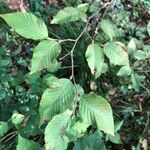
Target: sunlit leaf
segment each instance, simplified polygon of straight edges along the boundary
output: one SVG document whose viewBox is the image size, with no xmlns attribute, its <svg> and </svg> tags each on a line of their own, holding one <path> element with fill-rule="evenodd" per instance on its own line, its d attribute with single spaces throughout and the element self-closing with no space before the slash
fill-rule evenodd
<svg viewBox="0 0 150 150">
<path fill-rule="evenodd" d="M 45 23 L 34 15 L 26 12 L 14 12 L 16 13 L 12 13 L 0 15 L 0 17 L 2 17 L 7 23 L 9 25 L 14 29 L 15 29 L 16 32 L 22 36 L 29 39 L 37 40 L 44 39 L 48 37 L 48 31 L 46 26 Z"/>
<path fill-rule="evenodd" d="M 86 52 L 86 58 L 89 66 L 91 70 L 91 73 L 96 77 L 94 78 L 98 78 L 101 74 L 103 70 L 104 60 L 102 51 L 101 47 L 97 44 L 92 43 L 94 44 L 89 45 Z"/>
<path fill-rule="evenodd" d="M 112 64 L 117 65 L 128 65 L 129 61 L 128 59 L 128 55 L 124 48 L 120 45 L 114 42 L 111 42 L 104 45 L 104 51 L 106 55 L 109 59 Z"/>
<path fill-rule="evenodd" d="M 33 141 L 26 139 L 25 139 L 19 135 L 18 138 L 18 143 L 16 149 L 19 150 L 41 150 L 40 145 L 37 143 L 36 143 Z"/>
<path fill-rule="evenodd" d="M 68 110 L 63 113 L 55 116 L 53 118 L 48 124 L 45 130 L 45 149 L 48 150 L 66 150 L 68 145 L 69 141 L 68 137 L 65 135 L 65 131 L 66 132 L 69 121 L 70 120 L 71 112 L 72 111 Z"/>
<path fill-rule="evenodd" d="M 56 80 L 51 84 L 50 88 L 46 89 L 43 94 L 42 97 L 40 104 L 39 113 L 40 111 L 40 125 L 44 123 L 45 121 L 49 121 L 54 115 L 60 113 L 64 111 L 71 106 L 72 101 L 73 103 L 74 92 L 74 88 L 72 82 L 70 80 L 63 78 L 62 79 Z"/>
<path fill-rule="evenodd" d="M 114 122 L 112 112 L 112 110 L 107 100 L 102 97 L 95 94 L 88 94 L 81 97 L 81 99 L 79 109 L 79 113 L 84 121 L 88 122 L 90 124 L 96 124 L 98 128 L 106 133 L 113 135 L 114 133 Z"/>
<path fill-rule="evenodd" d="M 54 68 L 52 68 L 53 67 L 54 67 L 57 62 L 56 59 L 59 55 L 61 51 L 61 47 L 59 43 L 53 40 L 45 40 L 41 42 L 35 47 L 33 54 L 31 68 L 31 72 L 29 73 L 33 73 L 39 71 L 43 69 L 49 68 L 50 71 L 51 67 L 52 69 L 52 73 Z"/>
</svg>

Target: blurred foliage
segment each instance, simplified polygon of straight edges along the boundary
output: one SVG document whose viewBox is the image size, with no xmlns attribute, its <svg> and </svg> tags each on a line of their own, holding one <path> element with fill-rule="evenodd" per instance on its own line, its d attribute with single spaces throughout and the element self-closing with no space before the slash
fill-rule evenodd
<svg viewBox="0 0 150 150">
<path fill-rule="evenodd" d="M 115 137 L 107 136 L 97 131 L 92 134 L 84 135 L 86 138 L 79 140 L 73 149 L 81 149 L 81 145 L 89 141 L 96 147 L 93 142 L 94 136 L 100 136 L 103 149 L 118 150 L 125 149 L 138 150 L 142 150 L 142 141 L 145 139 L 150 140 L 150 131 L 149 127 L 150 123 L 150 59 L 150 37 L 148 24 L 150 24 L 150 0 L 115 0 L 113 5 L 101 11 L 102 19 L 109 19 L 115 25 L 118 30 L 117 33 L 121 33 L 116 38 L 116 40 L 122 43 L 129 53 L 130 65 L 132 69 L 132 73 L 131 77 L 127 75 L 123 76 L 116 75 L 120 69 L 118 66 L 108 66 L 108 71 L 99 78 L 95 80 L 91 74 L 84 55 L 87 47 L 87 43 L 90 44 L 90 35 L 98 42 L 100 41 L 103 45 L 110 37 L 100 29 L 96 35 L 94 35 L 95 27 L 102 26 L 93 21 L 90 22 L 93 28 L 88 29 L 89 36 L 85 35 L 80 39 L 80 44 L 77 45 L 75 54 L 74 52 L 76 81 L 85 89 L 85 93 L 88 93 L 96 83 L 96 93 L 100 93 L 108 99 L 112 106 L 115 119 L 119 122 L 123 120 L 122 126 L 115 133 Z M 10 150 L 15 149 L 17 141 L 16 135 L 18 131 L 22 137 L 32 139 L 42 145 L 44 144 L 42 131 L 38 126 L 38 109 L 41 96 L 47 85 L 45 80 L 45 74 L 50 72 L 45 70 L 40 73 L 36 73 L 29 75 L 30 66 L 33 49 L 37 43 L 30 40 L 25 40 L 14 32 L 15 31 L 10 32 L 9 27 L 8 28 L 0 18 L 0 131 L 2 128 L 4 132 L 0 132 L 0 150 Z M 88 2 L 90 6 L 89 14 L 96 12 L 100 5 L 104 5 L 107 1 L 97 0 L 64 0 L 58 1 L 58 6 L 49 5 L 46 1 L 40 0 L 25 0 L 25 3 L 30 4 L 27 11 L 32 13 L 44 20 L 49 30 L 49 36 L 53 38 L 62 39 L 75 39 L 82 31 L 85 25 L 84 23 L 75 22 L 61 25 L 59 27 L 55 25 L 50 26 L 50 22 L 58 10 L 66 6 L 76 6 L 82 3 Z M 54 74 L 59 78 L 64 77 L 69 78 L 71 73 L 71 62 L 69 57 L 66 57 L 62 62 L 60 70 Z M 67 54 L 74 44 L 69 43 L 63 45 L 63 51 L 60 57 L 61 58 Z M 3 1 L 0 1 L 0 13 L 12 12 Z M 17 113 L 17 120 L 14 120 L 14 113 Z M 72 143 L 68 146 L 72 149 Z M 4 123 L 8 123 L 9 127 Z"/>
</svg>

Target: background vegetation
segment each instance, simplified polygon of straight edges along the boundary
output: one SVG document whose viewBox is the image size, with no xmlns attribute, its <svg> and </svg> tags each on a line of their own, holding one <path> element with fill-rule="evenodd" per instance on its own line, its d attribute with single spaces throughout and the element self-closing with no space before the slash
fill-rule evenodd
<svg viewBox="0 0 150 150">
<path fill-rule="evenodd" d="M 86 149 L 86 146 L 94 150 L 103 150 L 107 149 L 114 150 L 142 150 L 140 149 L 148 150 L 148 146 L 150 138 L 150 131 L 149 127 L 150 123 L 150 38 L 150 0 L 117 0 L 111 1 L 103 0 L 51 0 L 47 1 L 41 0 L 25 0 L 23 4 L 18 1 L 11 3 L 11 1 L 0 1 L 0 14 L 26 10 L 44 21 L 48 29 L 49 37 L 61 40 L 62 50 L 58 60 L 61 64 L 51 66 L 51 70 L 47 69 L 29 75 L 31 68 L 31 60 L 34 48 L 39 42 L 28 39 L 25 39 L 19 35 L 5 23 L 1 17 L 0 22 L 0 150 L 9 150 L 16 149 L 20 150 L 25 146 L 24 150 L 33 149 L 42 149 L 44 145 L 44 129 L 45 125 L 39 129 L 39 107 L 41 98 L 43 93 L 46 89 L 53 78 L 50 78 L 52 74 L 58 78 L 64 78 L 71 79 L 72 69 L 74 72 L 74 79 L 78 86 L 80 93 L 88 93 L 92 91 L 106 98 L 112 107 L 115 124 L 115 136 L 112 136 L 96 129 L 95 126 L 89 126 L 85 132 L 86 125 L 81 129 L 79 138 L 75 140 L 74 138 L 67 148 L 77 150 Z M 105 62 L 109 65 L 104 67 L 101 76 L 97 75 L 98 70 L 92 70 L 89 63 L 86 58 L 86 53 L 87 47 L 91 44 L 93 40 L 98 43 L 103 48 L 105 44 L 110 41 L 117 42 L 123 52 L 127 53 L 129 58 L 130 69 L 126 68 L 121 69 L 121 66 L 108 63 L 114 60 L 105 56 Z M 72 59 L 70 56 L 70 51 L 75 44 L 71 41 L 62 41 L 65 39 L 77 39 L 84 29 L 87 21 L 83 22 L 79 20 L 58 25 L 52 25 L 51 22 L 54 16 L 62 9 L 70 6 L 75 7 L 83 3 L 88 3 L 87 17 L 99 12 L 91 18 L 85 31 L 81 36 L 74 50 L 73 57 L 74 64 L 72 68 Z M 30 141 L 35 143 L 28 143 Z"/>
</svg>

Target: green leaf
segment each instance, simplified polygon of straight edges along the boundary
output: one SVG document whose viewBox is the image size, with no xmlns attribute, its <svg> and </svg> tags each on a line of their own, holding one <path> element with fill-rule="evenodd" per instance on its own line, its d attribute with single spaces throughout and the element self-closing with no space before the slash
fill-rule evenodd
<svg viewBox="0 0 150 150">
<path fill-rule="evenodd" d="M 150 45 L 144 45 L 143 49 L 144 47 L 144 51 L 149 58 L 150 58 Z"/>
<path fill-rule="evenodd" d="M 150 58 L 150 54 L 145 52 L 146 51 L 139 50 L 134 53 L 133 54 L 134 58 L 138 60 L 143 60 L 149 58 Z"/>
<path fill-rule="evenodd" d="M 50 88 L 52 84 L 53 87 L 53 82 L 58 80 L 58 78 L 51 74 L 50 75 L 46 75 L 44 78 L 44 81 Z"/>
<path fill-rule="evenodd" d="M 94 14 L 98 11 L 100 2 L 102 0 L 95 0 L 89 5 L 90 7 L 89 12 Z"/>
<path fill-rule="evenodd" d="M 70 119 L 72 112 L 69 110 L 68 110 L 63 113 L 55 116 L 53 118 L 48 124 L 45 130 L 45 146 L 46 150 L 66 150 L 68 145 L 69 141 L 68 137 L 65 134 L 66 130 L 67 130 Z"/>
<path fill-rule="evenodd" d="M 37 40 L 44 39 L 48 37 L 48 31 L 46 26 L 43 21 L 38 18 L 32 14 L 24 12 L 17 12 L 13 13 L 0 15 L 0 17 L 2 17 L 7 23 L 9 25 L 14 29 L 15 29 L 16 32 L 22 36 L 29 39 Z"/>
<path fill-rule="evenodd" d="M 107 63 L 103 63 L 102 72 L 102 73 L 106 73 L 107 72 L 109 68 Z"/>
<path fill-rule="evenodd" d="M 102 133 L 97 131 L 94 133 L 89 135 L 85 135 L 84 137 L 80 139 L 76 142 L 74 147 L 73 150 L 106 150 L 106 148 L 103 140 L 102 139 Z"/>
<path fill-rule="evenodd" d="M 84 3 L 84 4 L 77 5 L 79 6 L 77 7 L 80 12 L 82 13 L 86 13 L 88 9 L 89 4 L 88 3 Z"/>
<path fill-rule="evenodd" d="M 128 53 L 130 54 L 134 52 L 135 50 L 136 52 L 136 46 L 135 39 L 133 37 L 129 42 L 127 46 Z"/>
<path fill-rule="evenodd" d="M 77 5 L 79 6 L 77 8 L 73 7 L 66 7 L 58 12 L 54 17 L 52 21 L 51 20 L 51 24 L 61 24 L 70 22 L 79 20 L 80 19 L 84 21 L 86 21 L 86 14 L 85 14 L 88 8 L 88 4 L 86 3 L 84 4 Z"/>
<path fill-rule="evenodd" d="M 116 123 L 115 124 L 115 132 L 119 131 L 122 125 L 123 125 L 123 121 L 121 121 Z"/>
<path fill-rule="evenodd" d="M 131 70 L 130 66 L 122 66 L 118 72 L 117 74 L 118 76 L 131 75 L 132 70 Z"/>
<path fill-rule="evenodd" d="M 110 135 L 107 135 L 107 140 L 109 140 L 113 143 L 117 144 L 121 144 L 121 140 L 120 135 L 117 131 L 114 136 Z"/>
<path fill-rule="evenodd" d="M 74 89 L 73 85 L 71 81 L 67 79 L 62 79 L 64 78 L 57 80 L 56 80 L 52 83 L 50 88 L 46 89 L 42 96 L 42 98 L 40 104 L 39 113 L 40 111 L 40 125 L 41 125 L 45 122 L 43 121 L 48 121 L 56 114 L 60 113 L 64 111 L 71 106 L 71 104 L 73 101 L 74 93 Z"/>
<path fill-rule="evenodd" d="M 25 116 L 21 114 L 17 113 L 19 112 L 14 112 L 11 118 L 12 123 L 15 125 L 19 124 L 24 120 Z"/>
<path fill-rule="evenodd" d="M 132 73 L 131 76 L 132 85 L 135 90 L 135 91 L 139 92 L 141 84 L 141 83 L 145 78 L 145 76 L 142 76 L 141 74 L 141 76 L 136 73 Z"/>
<path fill-rule="evenodd" d="M 103 20 L 100 22 L 100 26 L 104 33 L 105 33 L 112 41 L 114 37 L 116 37 L 119 32 L 118 32 L 117 28 L 113 23 L 108 20 Z"/>
<path fill-rule="evenodd" d="M 103 69 L 104 60 L 102 51 L 101 47 L 97 44 L 92 43 L 94 44 L 89 45 L 86 52 L 86 56 L 88 64 L 91 70 L 91 73 L 96 77 L 94 78 L 98 78 L 101 74 Z"/>
<path fill-rule="evenodd" d="M 82 95 L 79 107 L 79 113 L 82 119 L 90 124 L 95 124 L 95 122 L 98 128 L 98 129 L 102 130 L 106 133 L 113 135 L 114 135 L 114 122 L 112 112 L 112 110 L 109 103 L 108 104 L 107 100 L 102 97 L 95 94 L 88 94 L 83 96 Z"/>
<path fill-rule="evenodd" d="M 71 7 L 67 7 L 61 10 L 55 15 L 53 21 L 52 19 L 51 24 L 61 24 L 70 22 L 75 21 L 80 19 L 80 12 L 77 8 Z"/>
<path fill-rule="evenodd" d="M 106 55 L 109 59 L 112 64 L 117 65 L 127 65 L 129 64 L 128 55 L 127 53 L 122 46 L 114 42 L 111 42 L 104 45 L 104 51 Z"/>
<path fill-rule="evenodd" d="M 82 85 L 77 84 L 75 85 L 74 86 L 75 90 L 77 90 L 77 92 L 80 96 L 83 95 L 84 95 L 84 89 L 80 86 Z"/>
<path fill-rule="evenodd" d="M 34 142 L 27 139 L 25 139 L 19 135 L 18 137 L 18 141 L 17 148 L 15 149 L 20 150 L 41 150 L 40 145 L 39 144 Z"/>
<path fill-rule="evenodd" d="M 69 129 L 67 133 L 67 137 L 69 137 L 69 140 L 72 141 L 76 141 L 78 138 L 83 136 L 85 131 L 86 131 L 89 126 L 89 124 L 88 123 L 83 121 L 84 120 L 78 120 L 80 121 L 75 122 L 73 126 Z"/>
<path fill-rule="evenodd" d="M 54 40 L 48 41 L 50 40 L 45 40 L 41 42 L 35 47 L 33 54 L 32 62 L 31 73 L 33 73 L 39 71 L 43 69 L 49 68 L 56 63 L 56 59 L 59 55 L 61 51 L 61 47 L 59 43 Z"/>
<path fill-rule="evenodd" d="M 47 69 L 47 71 L 49 71 L 51 73 L 57 72 L 61 67 L 61 63 L 56 60 L 55 62 L 50 64 Z"/>
<path fill-rule="evenodd" d="M 121 141 L 120 134 L 116 131 L 120 130 L 121 127 L 123 123 L 123 121 L 115 123 L 115 132 L 114 136 L 112 135 L 107 134 L 106 137 L 106 141 L 110 140 L 112 142 L 117 144 L 121 144 Z"/>
<path fill-rule="evenodd" d="M 8 123 L 6 122 L 0 121 L 0 137 L 4 136 L 4 135 L 9 129 Z"/>
</svg>

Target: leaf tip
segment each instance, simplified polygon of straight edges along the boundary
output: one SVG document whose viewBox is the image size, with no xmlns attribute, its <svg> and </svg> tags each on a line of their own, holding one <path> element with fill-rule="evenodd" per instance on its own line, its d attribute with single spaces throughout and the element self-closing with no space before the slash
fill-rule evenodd
<svg viewBox="0 0 150 150">
<path fill-rule="evenodd" d="M 54 19 L 49 23 L 53 24 L 57 24 L 57 23 L 56 19 Z"/>
</svg>

